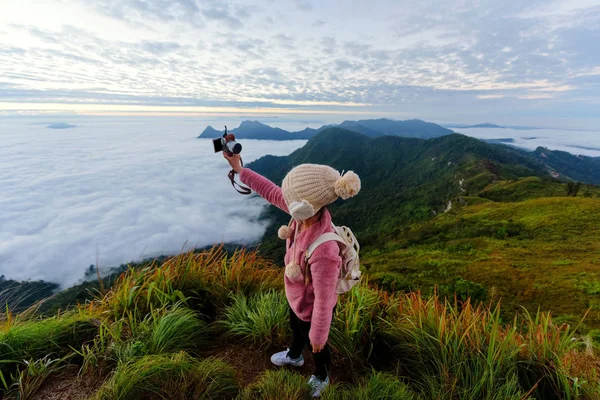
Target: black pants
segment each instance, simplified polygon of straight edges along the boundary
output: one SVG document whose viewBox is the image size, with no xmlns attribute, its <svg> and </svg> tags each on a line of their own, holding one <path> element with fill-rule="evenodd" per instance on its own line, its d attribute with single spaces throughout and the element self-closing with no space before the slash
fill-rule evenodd
<svg viewBox="0 0 600 400">
<path fill-rule="evenodd" d="M 294 359 L 299 357 L 302 353 L 304 347 L 308 345 L 310 350 L 311 350 L 309 335 L 311 323 L 300 320 L 290 307 L 290 324 L 292 331 L 292 343 L 288 355 L 289 357 Z M 312 353 L 315 364 L 315 371 L 314 375 L 321 380 L 325 380 L 330 370 L 331 362 L 331 355 L 329 346 L 327 343 L 319 353 Z"/>
</svg>

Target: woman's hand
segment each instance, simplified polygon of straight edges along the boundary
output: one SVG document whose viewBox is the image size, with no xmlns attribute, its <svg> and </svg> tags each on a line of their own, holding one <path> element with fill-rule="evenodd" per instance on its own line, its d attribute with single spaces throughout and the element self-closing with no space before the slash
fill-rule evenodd
<svg viewBox="0 0 600 400">
<path fill-rule="evenodd" d="M 325 344 L 315 344 L 311 343 L 311 345 L 313 353 L 319 353 L 325 346 Z"/>
<path fill-rule="evenodd" d="M 239 154 L 235 154 L 231 156 L 228 155 L 227 152 L 223 151 L 223 155 L 224 157 L 229 163 L 232 168 L 236 173 L 240 173 L 243 168 L 241 162 L 241 158 Z"/>
</svg>

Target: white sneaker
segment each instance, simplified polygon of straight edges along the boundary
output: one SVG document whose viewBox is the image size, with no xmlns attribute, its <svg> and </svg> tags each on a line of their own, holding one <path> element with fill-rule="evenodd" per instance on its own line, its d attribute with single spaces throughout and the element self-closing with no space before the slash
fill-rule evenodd
<svg viewBox="0 0 600 400">
<path fill-rule="evenodd" d="M 288 356 L 289 348 L 287 350 L 273 354 L 271 357 L 271 361 L 274 365 L 278 366 L 289 365 L 296 367 L 301 367 L 304 363 L 304 359 L 302 355 L 295 359 L 293 359 Z"/>
<path fill-rule="evenodd" d="M 321 394 L 329 384 L 329 377 L 328 377 L 323 381 L 316 377 L 317 376 L 312 375 L 309 380 L 307 384 L 311 387 L 312 393 L 312 397 L 320 397 Z"/>
</svg>

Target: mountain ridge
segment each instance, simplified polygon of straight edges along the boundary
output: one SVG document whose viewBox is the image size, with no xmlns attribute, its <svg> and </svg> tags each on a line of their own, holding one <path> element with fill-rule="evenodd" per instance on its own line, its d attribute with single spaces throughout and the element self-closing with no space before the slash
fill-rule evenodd
<svg viewBox="0 0 600 400">
<path fill-rule="evenodd" d="M 382 236 L 381 232 L 392 235 L 395 230 L 413 221 L 426 220 L 448 209 L 450 203 L 460 196 L 475 196 L 492 183 L 503 180 L 514 180 L 525 177 L 535 177 L 551 181 L 555 172 L 563 182 L 577 180 L 592 183 L 600 183 L 600 178 L 594 174 L 587 174 L 575 164 L 583 161 L 577 157 L 561 154 L 557 158 L 562 163 L 547 164 L 548 160 L 554 161 L 554 157 L 548 149 L 546 157 L 530 152 L 499 144 L 492 144 L 461 134 L 453 134 L 430 139 L 406 138 L 394 136 L 371 137 L 339 128 L 328 128 L 309 140 L 306 145 L 287 156 L 263 156 L 247 166 L 275 182 L 281 182 L 285 175 L 293 166 L 304 163 L 327 164 L 338 170 L 354 170 L 363 180 L 362 194 L 348 202 L 337 202 L 331 206 L 342 224 L 352 226 L 368 242 Z M 263 237 L 263 249 L 276 251 L 276 229 L 279 225 L 287 223 L 288 216 L 273 209 L 267 212 L 266 217 L 274 219 Z M 576 179 L 568 175 L 577 172 Z"/>
<path fill-rule="evenodd" d="M 388 135 L 406 137 L 432 138 L 454 133 L 454 132 L 436 124 L 416 119 L 402 121 L 386 119 L 377 119 L 353 121 L 345 121 L 339 124 L 335 124 L 325 125 L 317 129 L 311 128 L 306 128 L 300 131 L 291 132 L 278 128 L 274 128 L 256 121 L 245 120 L 236 128 L 229 130 L 240 139 L 283 140 L 307 140 L 325 130 L 330 128 L 337 127 L 360 133 L 370 137 L 376 137 Z M 214 138 L 222 135 L 224 131 L 215 130 L 210 124 L 197 138 Z"/>
</svg>

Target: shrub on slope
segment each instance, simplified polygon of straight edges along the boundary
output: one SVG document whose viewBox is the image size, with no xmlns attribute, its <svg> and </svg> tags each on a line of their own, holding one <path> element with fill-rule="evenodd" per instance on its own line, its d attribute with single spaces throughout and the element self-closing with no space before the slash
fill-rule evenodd
<svg viewBox="0 0 600 400">
<path fill-rule="evenodd" d="M 96 400 L 131 400 L 154 399 L 175 400 L 198 399 L 230 399 L 236 396 L 238 392 L 238 386 L 235 380 L 235 373 L 233 369 L 222 361 L 211 359 L 199 361 L 183 352 L 171 355 L 160 355 L 146 356 L 119 366 L 97 394 Z"/>
<path fill-rule="evenodd" d="M 279 291 L 268 291 L 254 294 L 248 298 L 239 293 L 233 296 L 232 304 L 225 309 L 222 325 L 227 331 L 229 335 L 236 336 L 246 339 L 256 345 L 263 346 L 279 345 L 283 344 L 289 335 L 289 308 L 285 294 Z"/>
<path fill-rule="evenodd" d="M 34 363 L 31 368 L 35 367 L 40 361 L 43 365 L 48 360 L 59 359 L 71 353 L 73 347 L 77 347 L 92 340 L 98 331 L 98 321 L 86 313 L 70 313 L 65 315 L 42 320 L 16 321 L 10 318 L 0 324 L 0 379 L 5 388 L 10 385 L 14 378 L 19 379 L 20 374 L 16 371 L 23 368 L 28 369 L 28 363 Z"/>
<path fill-rule="evenodd" d="M 102 322 L 99 334 L 92 344 L 84 344 L 78 352 L 83 358 L 83 371 L 95 374 L 102 375 L 121 363 L 126 363 L 140 357 L 182 351 L 197 354 L 208 345 L 211 332 L 206 322 L 200 319 L 196 312 L 178 305 L 170 308 L 156 309 L 151 311 L 140 320 L 133 316 L 113 321 L 108 319 Z"/>
</svg>

